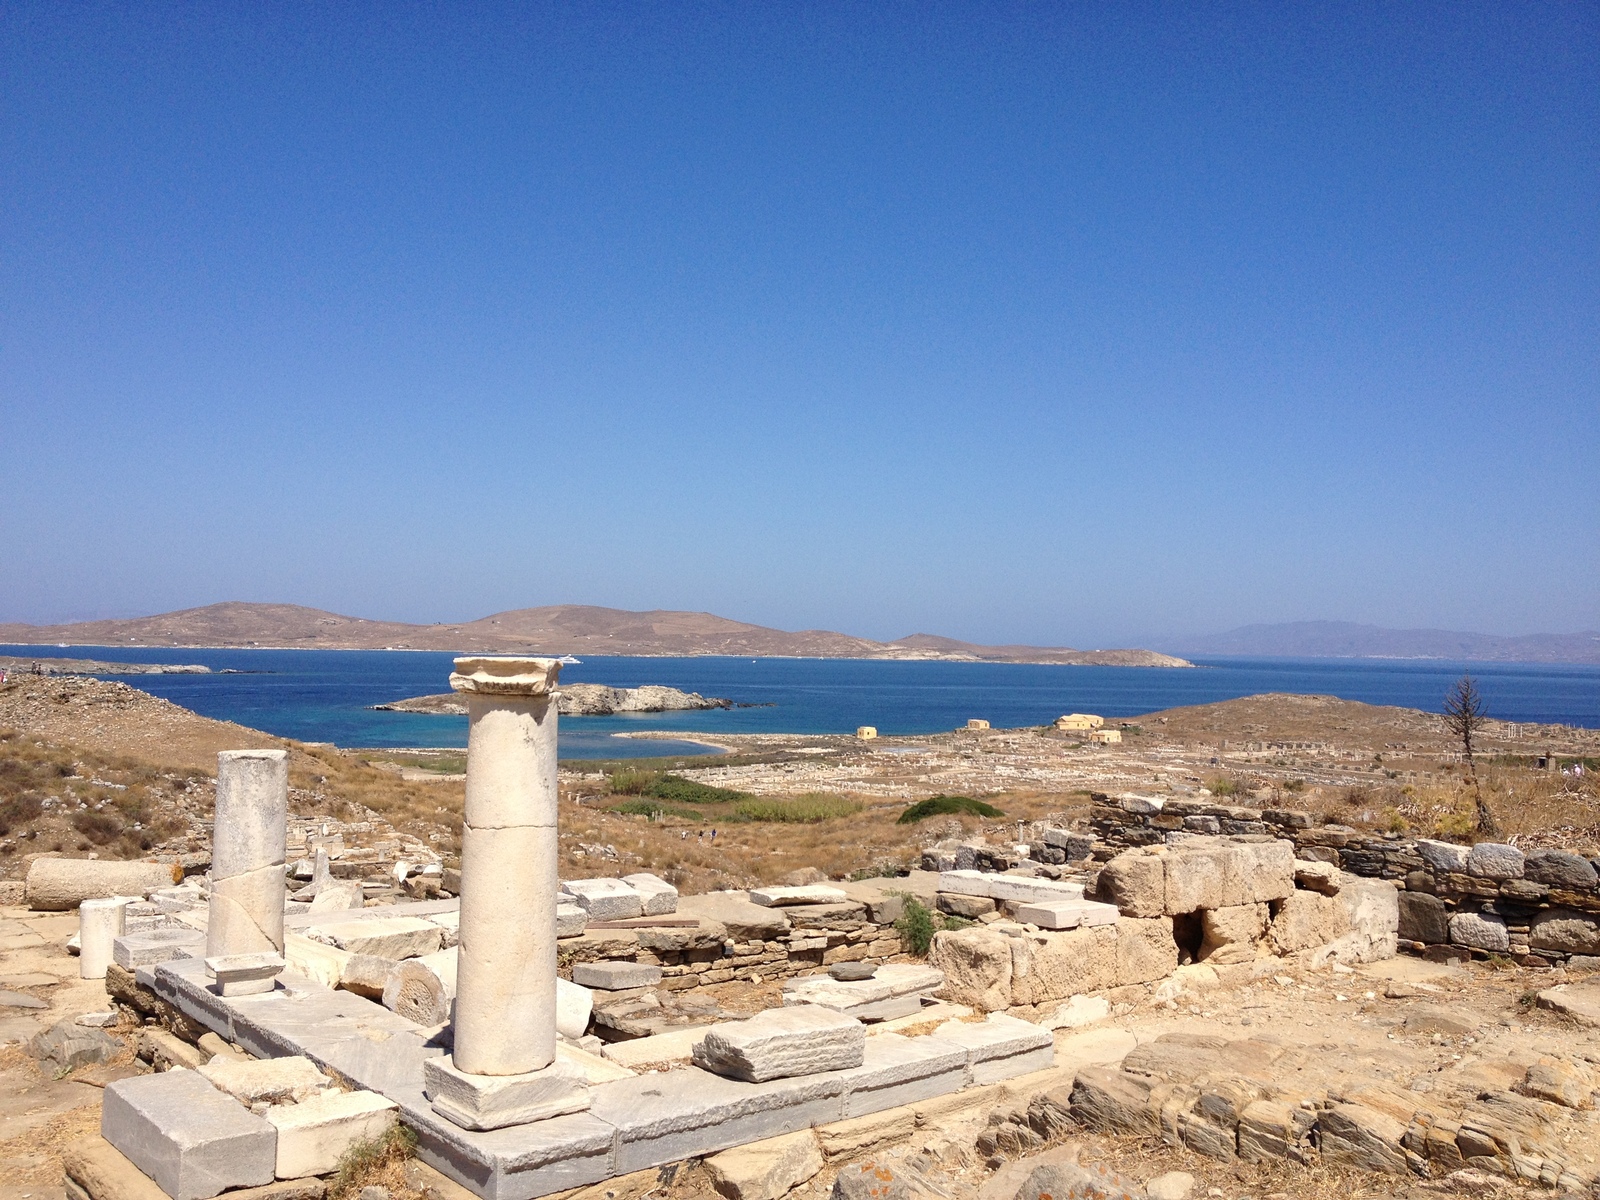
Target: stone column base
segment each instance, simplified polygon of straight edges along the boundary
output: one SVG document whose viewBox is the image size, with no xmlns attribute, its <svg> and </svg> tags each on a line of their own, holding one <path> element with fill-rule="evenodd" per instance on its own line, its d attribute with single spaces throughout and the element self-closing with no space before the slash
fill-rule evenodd
<svg viewBox="0 0 1600 1200">
<path fill-rule="evenodd" d="M 482 1131 L 526 1123 L 589 1109 L 591 1098 L 583 1070 L 560 1061 L 535 1072 L 506 1076 L 471 1075 L 456 1069 L 451 1055 L 424 1059 L 424 1092 L 435 1112 L 463 1128 Z"/>
<path fill-rule="evenodd" d="M 225 999 L 266 993 L 275 990 L 277 977 L 285 968 L 285 959 L 280 953 L 252 953 L 205 958 L 206 973 L 215 980 L 215 991 Z"/>
</svg>

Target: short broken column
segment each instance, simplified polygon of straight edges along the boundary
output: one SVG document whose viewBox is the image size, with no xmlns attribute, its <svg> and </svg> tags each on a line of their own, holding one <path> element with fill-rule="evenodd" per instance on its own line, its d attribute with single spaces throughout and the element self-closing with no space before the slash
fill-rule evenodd
<svg viewBox="0 0 1600 1200">
<path fill-rule="evenodd" d="M 468 701 L 469 735 L 454 1013 L 453 1055 L 426 1059 L 424 1067 L 425 1092 L 435 1111 L 467 1129 L 492 1129 L 587 1109 L 590 1097 L 582 1071 L 556 1061 L 557 731 L 556 687 L 560 663 L 543 658 L 458 658 L 449 684 Z"/>
<path fill-rule="evenodd" d="M 79 906 L 80 977 L 84 979 L 104 979 L 114 958 L 114 943 L 125 931 L 126 910 L 131 898 L 118 897 L 106 899 L 86 899 Z"/>
<path fill-rule="evenodd" d="M 282 750 L 241 750 L 219 752 L 206 951 L 208 967 L 216 960 L 246 960 L 252 965 L 251 978 L 229 982 L 228 995 L 242 995 L 273 990 L 275 975 L 261 968 L 275 955 L 281 964 L 284 947 L 284 908 L 286 892 L 287 794 L 287 753 Z"/>
</svg>

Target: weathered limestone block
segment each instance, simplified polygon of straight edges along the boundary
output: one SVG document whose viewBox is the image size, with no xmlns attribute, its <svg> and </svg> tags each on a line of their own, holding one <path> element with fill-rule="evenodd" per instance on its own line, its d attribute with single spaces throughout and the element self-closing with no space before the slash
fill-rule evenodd
<svg viewBox="0 0 1600 1200">
<path fill-rule="evenodd" d="M 1166 869 L 1164 911 L 1168 916 L 1241 904 L 1253 899 L 1253 889 L 1247 881 L 1255 866 L 1254 858 L 1241 846 L 1205 839 L 1197 839 L 1169 849 L 1164 859 Z"/>
<path fill-rule="evenodd" d="M 1499 881 L 1523 877 L 1525 860 L 1522 851 L 1513 846 L 1499 843 L 1483 842 L 1473 846 L 1467 857 L 1466 870 L 1469 875 Z"/>
<path fill-rule="evenodd" d="M 1125 919 L 1114 926 L 1103 926 L 1024 937 L 996 936 L 1009 945 L 1011 956 L 1010 1005 L 1040 1004 L 1117 985 L 1119 964 L 1118 952 L 1122 927 L 1129 922 Z M 979 1003 L 969 998 L 959 999 L 946 988 L 942 997 L 990 1012 L 992 996 Z M 1137 942 L 1137 935 L 1130 934 L 1130 939 Z"/>
<path fill-rule="evenodd" d="M 342 952 L 346 955 L 340 966 L 337 986 L 370 999 L 380 999 L 391 972 L 399 960 L 370 954 Z"/>
<path fill-rule="evenodd" d="M 1249 962 L 1257 958 L 1257 945 L 1265 936 L 1270 918 L 1269 906 L 1263 902 L 1207 910 L 1202 913 L 1202 943 L 1199 958 L 1214 964 Z"/>
<path fill-rule="evenodd" d="M 317 1095 L 291 1105 L 275 1105 L 264 1114 L 276 1132 L 275 1173 L 279 1179 L 296 1179 L 334 1172 L 345 1154 L 357 1144 L 381 1138 L 397 1121 L 398 1105 L 372 1091 L 334 1092 Z"/>
<path fill-rule="evenodd" d="M 1327 896 L 1307 891 L 1297 891 L 1284 900 L 1277 915 L 1271 922 L 1270 939 L 1277 953 L 1290 954 L 1326 945 L 1350 932 L 1351 926 L 1348 909 L 1338 896 Z"/>
<path fill-rule="evenodd" d="M 709 1028 L 691 1053 L 694 1064 L 715 1074 L 751 1082 L 760 1082 L 861 1066 L 865 1047 L 865 1028 L 858 1020 L 819 1006 L 802 1005 L 765 1011 L 747 1020 L 722 1023 Z"/>
<path fill-rule="evenodd" d="M 1600 955 L 1600 917 L 1562 908 L 1553 908 L 1538 915 L 1532 922 L 1529 943 L 1534 948 L 1565 954 Z"/>
<path fill-rule="evenodd" d="M 1115 927 L 1116 987 L 1153 982 L 1171 975 L 1178 966 L 1179 953 L 1170 916 L 1152 918 L 1120 920 Z M 1086 971 L 1084 978 L 1093 979 L 1093 974 Z M 1079 990 L 1092 990 L 1082 986 Z"/>
<path fill-rule="evenodd" d="M 776 941 L 788 935 L 792 926 L 781 910 L 757 905 L 750 902 L 742 892 L 716 892 L 679 897 L 678 915 L 698 917 L 703 923 L 723 926 L 729 936 L 740 942 L 759 941 Z"/>
<path fill-rule="evenodd" d="M 716 1192 L 730 1200 L 775 1200 L 816 1175 L 824 1165 L 816 1135 L 809 1129 L 723 1151 L 704 1160 Z"/>
<path fill-rule="evenodd" d="M 159 1072 L 176 1068 L 195 1069 L 207 1063 L 213 1055 L 161 1028 L 150 1025 L 140 1031 L 138 1043 L 138 1056 L 147 1061 Z"/>
<path fill-rule="evenodd" d="M 1509 948 L 1509 937 L 1504 920 L 1497 915 L 1471 912 L 1459 912 L 1450 918 L 1450 941 L 1454 944 L 1491 952 L 1506 952 Z"/>
<path fill-rule="evenodd" d="M 1237 848 L 1242 854 L 1244 862 L 1244 894 L 1238 903 L 1262 903 L 1286 898 L 1295 888 L 1295 857 L 1293 844 L 1287 840 L 1277 839 L 1265 841 L 1239 843 Z"/>
<path fill-rule="evenodd" d="M 1148 918 L 1166 915 L 1165 864 L 1161 855 L 1136 850 L 1117 855 L 1103 867 L 1098 877 L 1097 892 L 1101 899 L 1114 904 L 1123 916 Z"/>
<path fill-rule="evenodd" d="M 325 921 L 306 929 L 306 936 L 355 954 L 395 960 L 431 954 L 440 950 L 443 932 L 438 925 L 420 918 L 404 916 L 335 920 Z"/>
<path fill-rule="evenodd" d="M 207 1200 L 228 1189 L 266 1184 L 274 1179 L 276 1139 L 272 1126 L 220 1091 L 194 1071 L 182 1070 L 115 1081 L 105 1088 L 100 1134 L 175 1200 Z"/>
<path fill-rule="evenodd" d="M 651 873 L 638 873 L 622 877 L 622 881 L 640 894 L 644 916 L 668 915 L 676 912 L 679 896 L 677 889 L 665 880 Z"/>
<path fill-rule="evenodd" d="M 819 884 L 799 886 L 779 886 L 751 889 L 748 896 L 751 903 L 764 907 L 784 907 L 819 904 L 835 904 L 847 902 L 849 898 L 845 892 L 837 888 Z"/>
<path fill-rule="evenodd" d="M 1341 887 L 1342 873 L 1332 863 L 1304 860 L 1295 860 L 1294 865 L 1294 883 L 1298 887 L 1328 895 L 1337 894 Z"/>
<path fill-rule="evenodd" d="M 1577 891 L 1591 891 L 1600 885 L 1600 876 L 1589 861 L 1570 851 L 1546 849 L 1528 853 L 1524 866 L 1524 876 L 1529 880 L 1553 887 Z"/>
<path fill-rule="evenodd" d="M 556 908 L 556 934 L 558 938 L 578 937 L 584 933 L 588 920 L 588 913 L 577 903 L 559 903 Z"/>
<path fill-rule="evenodd" d="M 204 957 L 205 933 L 189 928 L 146 929 L 116 937 L 113 943 L 112 960 L 118 966 L 130 971 L 146 966 L 181 958 Z"/>
<path fill-rule="evenodd" d="M 1345 907 L 1351 930 L 1336 942 L 1331 953 L 1338 961 L 1348 964 L 1374 962 L 1393 958 L 1397 951 L 1399 916 L 1398 888 L 1388 880 L 1346 876 L 1336 899 Z"/>
<path fill-rule="evenodd" d="M 568 881 L 562 884 L 562 890 L 584 909 L 590 921 L 629 920 L 641 917 L 644 912 L 644 900 L 640 893 L 619 879 L 609 878 L 595 878 Z"/>
<path fill-rule="evenodd" d="M 181 868 L 169 864 L 58 858 L 35 858 L 30 866 L 25 886 L 25 902 L 33 911 L 65 911 L 76 908 L 85 900 L 130 896 L 146 897 L 154 890 L 170 887 L 181 879 Z"/>
<path fill-rule="evenodd" d="M 365 900 L 364 888 L 359 881 L 333 881 L 318 890 L 317 894 L 311 899 L 308 911 L 313 913 L 334 912 L 344 912 L 363 908 Z"/>
<path fill-rule="evenodd" d="M 300 1055 L 271 1059 L 242 1059 L 217 1055 L 198 1069 L 199 1074 L 217 1089 L 228 1094 L 247 1107 L 259 1104 L 299 1104 L 330 1086 L 332 1081 L 308 1059 Z"/>
<path fill-rule="evenodd" d="M 939 992 L 941 998 L 973 1007 L 982 1011 L 995 1011 L 1012 1006 L 1012 939 L 982 926 L 955 931 L 942 931 L 935 934 L 929 950 L 928 964 L 944 974 L 945 981 Z"/>
<path fill-rule="evenodd" d="M 1449 916 L 1444 902 L 1434 895 L 1408 890 L 1399 894 L 1399 937 L 1406 940 L 1428 944 L 1443 944 L 1449 941 Z"/>
<path fill-rule="evenodd" d="M 588 988 L 612 991 L 654 986 L 661 981 L 662 973 L 660 966 L 624 961 L 608 961 L 592 963 L 575 963 L 572 968 L 572 982 Z"/>
<path fill-rule="evenodd" d="M 938 911 L 968 919 L 976 919 L 998 910 L 996 901 L 986 896 L 975 896 L 956 893 L 940 892 L 937 898 Z"/>
<path fill-rule="evenodd" d="M 1414 844 L 1418 855 L 1438 874 L 1462 873 L 1466 871 L 1470 847 L 1448 842 L 1431 839 L 1419 839 Z"/>
</svg>

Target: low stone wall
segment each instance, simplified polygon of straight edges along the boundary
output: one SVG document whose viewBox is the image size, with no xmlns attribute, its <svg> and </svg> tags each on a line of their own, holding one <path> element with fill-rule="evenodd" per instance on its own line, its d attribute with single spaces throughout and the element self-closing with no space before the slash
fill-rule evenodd
<svg viewBox="0 0 1600 1200">
<path fill-rule="evenodd" d="M 1506 843 L 1479 843 L 1473 846 L 1360 831 L 1341 825 L 1317 825 L 1311 814 L 1296 810 L 1257 809 L 1198 800 L 1095 794 L 1090 822 L 1097 838 L 1094 857 L 1106 861 L 1125 848 L 1184 842 L 1190 836 L 1216 832 L 1249 836 L 1267 833 L 1292 841 L 1297 859 L 1330 863 L 1350 875 L 1393 881 L 1400 889 L 1399 947 L 1436 958 L 1503 955 L 1533 967 L 1559 964 L 1600 969 L 1600 862 L 1566 851 L 1545 849 L 1527 853 Z"/>
<path fill-rule="evenodd" d="M 927 881 L 883 880 L 883 886 L 849 883 L 833 885 L 848 894 L 845 902 L 765 907 L 751 903 L 741 892 L 680 897 L 677 916 L 698 919 L 697 926 L 624 929 L 588 928 L 581 936 L 561 939 L 557 946 L 562 975 L 569 975 L 572 963 L 622 960 L 661 966 L 660 990 L 674 991 L 733 981 L 764 981 L 812 972 L 839 962 L 858 961 L 878 964 L 904 960 L 902 941 L 893 924 L 904 912 L 902 892 L 923 890 L 931 907 L 933 890 Z"/>
<path fill-rule="evenodd" d="M 1157 983 L 1188 963 L 1231 965 L 1307 952 L 1352 964 L 1392 957 L 1397 947 L 1397 889 L 1390 882 L 1352 877 L 1321 863 L 1297 862 L 1290 842 L 1258 834 L 1233 837 L 1198 837 L 1169 846 L 1148 846 L 1122 852 L 1105 865 L 1092 885 L 1095 900 L 1117 907 L 1113 922 L 1067 930 L 1043 930 L 1017 920 L 983 918 L 990 923 L 935 935 L 928 962 L 947 976 L 941 997 L 983 1010 L 1034 1008 L 1033 1016 L 1049 1016 L 1040 1008 L 1083 995 Z"/>
</svg>

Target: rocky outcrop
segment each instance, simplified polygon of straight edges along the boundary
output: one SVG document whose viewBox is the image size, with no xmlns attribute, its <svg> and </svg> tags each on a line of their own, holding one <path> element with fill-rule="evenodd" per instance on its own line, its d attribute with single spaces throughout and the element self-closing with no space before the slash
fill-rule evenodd
<svg viewBox="0 0 1600 1200">
<path fill-rule="evenodd" d="M 558 710 L 561 715 L 610 715 L 618 713 L 642 713 L 732 708 L 734 703 L 729 699 L 704 697 L 698 694 L 658 685 L 646 685 L 634 688 L 617 688 L 596 684 L 566 684 L 558 692 Z M 435 715 L 467 715 L 466 702 L 454 692 L 413 698 L 371 706 L 374 710 L 420 713 Z"/>
</svg>

